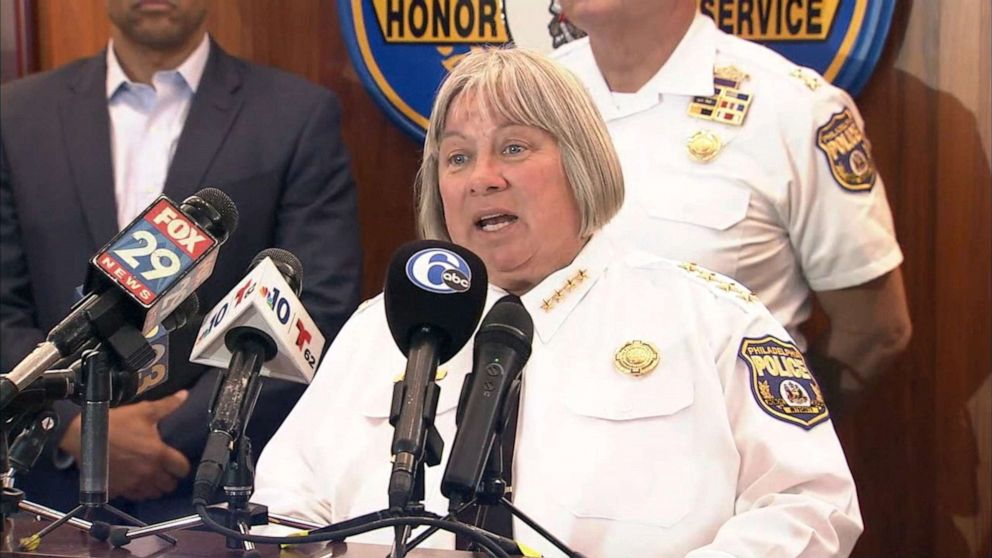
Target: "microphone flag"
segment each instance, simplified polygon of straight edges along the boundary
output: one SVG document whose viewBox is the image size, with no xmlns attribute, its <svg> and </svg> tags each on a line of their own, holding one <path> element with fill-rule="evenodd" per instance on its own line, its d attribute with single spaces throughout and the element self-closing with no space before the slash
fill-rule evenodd
<svg viewBox="0 0 992 558">
<path fill-rule="evenodd" d="M 87 284 L 91 292 L 96 281 L 116 283 L 136 303 L 147 310 L 141 331 L 146 335 L 211 275 L 219 252 L 211 249 L 220 244 L 218 240 L 184 213 L 176 204 L 164 196 L 160 196 L 137 219 L 115 236 L 107 246 L 93 257 Z"/>
<path fill-rule="evenodd" d="M 263 365 L 260 375 L 301 383 L 310 383 L 325 345 L 325 338 L 271 258 L 266 257 L 253 268 L 227 296 L 218 303 L 202 323 L 190 356 L 190 362 L 222 368 L 228 367 L 233 353 L 225 344 L 226 334 L 234 328 L 249 327 L 268 333 L 276 345 L 277 355 Z"/>
</svg>

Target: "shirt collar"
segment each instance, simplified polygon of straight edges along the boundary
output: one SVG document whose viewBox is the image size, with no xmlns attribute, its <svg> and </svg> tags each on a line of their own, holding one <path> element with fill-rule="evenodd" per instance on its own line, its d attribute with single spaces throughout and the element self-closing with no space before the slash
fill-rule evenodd
<svg viewBox="0 0 992 558">
<path fill-rule="evenodd" d="M 543 343 L 548 343 L 572 311 L 603 274 L 617 249 L 603 233 L 597 233 L 592 237 L 569 265 L 551 274 L 522 297 L 522 302 L 534 321 L 535 331 Z M 493 300 L 497 299 L 506 292 L 494 286 L 497 296 Z"/>
<path fill-rule="evenodd" d="M 686 33 L 666 62 L 636 95 L 642 95 L 654 92 L 659 95 L 670 94 L 676 95 L 709 96 L 714 93 L 713 70 L 716 59 L 717 28 L 709 17 L 697 12 Z M 597 65 L 591 49 L 588 45 L 589 38 L 585 37 L 574 42 L 576 46 L 564 47 L 569 49 L 567 56 L 574 56 L 576 61 L 571 67 L 585 85 L 606 119 L 621 116 L 613 105 L 612 93 Z"/>
<path fill-rule="evenodd" d="M 195 93 L 203 74 L 210 51 L 210 42 L 208 34 L 204 34 L 202 41 L 197 47 L 174 71 L 180 75 L 193 93 Z M 108 44 L 106 55 L 107 72 L 106 85 L 106 94 L 108 99 L 112 98 L 122 85 L 132 83 L 121 66 L 114 51 L 112 38 Z"/>
<path fill-rule="evenodd" d="M 709 17 L 697 12 L 688 30 L 667 61 L 641 90 L 654 90 L 661 94 L 690 95 L 710 96 L 714 94 L 713 71 L 716 59 L 716 26 Z"/>
</svg>

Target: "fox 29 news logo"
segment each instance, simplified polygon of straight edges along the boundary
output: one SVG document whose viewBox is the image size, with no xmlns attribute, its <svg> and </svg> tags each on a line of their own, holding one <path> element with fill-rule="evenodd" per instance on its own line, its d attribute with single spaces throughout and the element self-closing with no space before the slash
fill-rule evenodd
<svg viewBox="0 0 992 558">
<path fill-rule="evenodd" d="M 471 271 L 466 261 L 454 252 L 438 248 L 432 248 L 419 251 L 409 258 L 406 267 L 407 277 L 417 286 L 427 291 L 442 294 L 458 293 L 467 291 L 471 285 Z"/>
<path fill-rule="evenodd" d="M 161 197 L 157 202 L 119 234 L 108 248 L 94 258 L 94 263 L 108 278 L 126 288 L 137 301 L 146 307 L 150 306 L 201 259 L 216 242 L 213 238 L 186 216 L 165 197 Z"/>
</svg>

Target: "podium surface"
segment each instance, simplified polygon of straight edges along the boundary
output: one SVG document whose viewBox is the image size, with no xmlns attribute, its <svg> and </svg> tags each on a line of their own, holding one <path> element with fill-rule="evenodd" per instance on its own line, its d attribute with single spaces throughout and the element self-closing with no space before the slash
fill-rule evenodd
<svg viewBox="0 0 992 558">
<path fill-rule="evenodd" d="M 215 557 L 238 558 L 242 551 L 227 549 L 224 536 L 212 532 L 188 530 L 169 532 L 179 543 L 173 546 L 155 537 L 148 537 L 136 540 L 121 548 L 116 549 L 108 543 L 95 540 L 88 534 L 66 525 L 61 526 L 44 538 L 37 550 L 30 552 L 17 551 L 18 540 L 41 529 L 50 522 L 36 520 L 32 515 L 20 514 L 4 524 L 0 557 L 40 558 L 153 558 L 198 558 Z M 329 543 L 300 545 L 281 550 L 278 545 L 258 545 L 257 549 L 264 558 L 385 558 L 389 552 L 389 547 L 380 545 L 349 543 Z M 462 551 L 427 549 L 416 548 L 406 555 L 410 558 L 483 558 L 485 554 Z"/>
</svg>

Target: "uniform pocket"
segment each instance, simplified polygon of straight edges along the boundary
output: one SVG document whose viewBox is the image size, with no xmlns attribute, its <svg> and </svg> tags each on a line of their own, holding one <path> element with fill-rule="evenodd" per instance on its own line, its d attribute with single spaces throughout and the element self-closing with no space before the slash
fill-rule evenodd
<svg viewBox="0 0 992 558">
<path fill-rule="evenodd" d="M 569 474 L 560 475 L 562 485 L 555 491 L 562 504 L 577 517 L 603 519 L 667 527 L 675 525 L 689 513 L 695 495 L 696 473 L 692 467 L 694 444 L 688 410 L 694 399 L 692 379 L 689 374 L 670 370 L 658 370 L 646 378 L 628 378 L 612 370 L 598 379 L 585 378 L 568 389 L 563 398 L 572 424 L 561 430 L 573 438 L 565 443 L 576 450 L 568 466 Z"/>
<path fill-rule="evenodd" d="M 649 251 L 669 258 L 693 262 L 730 276 L 736 275 L 743 234 L 741 224 L 747 216 L 751 193 L 745 186 L 708 176 L 678 175 L 663 187 L 643 194 L 632 203 L 641 203 L 647 229 L 638 231 L 643 247 Z"/>
<path fill-rule="evenodd" d="M 691 177 L 682 177 L 686 182 L 674 197 L 656 201 L 647 207 L 647 213 L 652 217 L 720 231 L 725 231 L 744 219 L 748 208 L 750 192 L 742 187 L 730 185 L 711 178 Z"/>
</svg>

